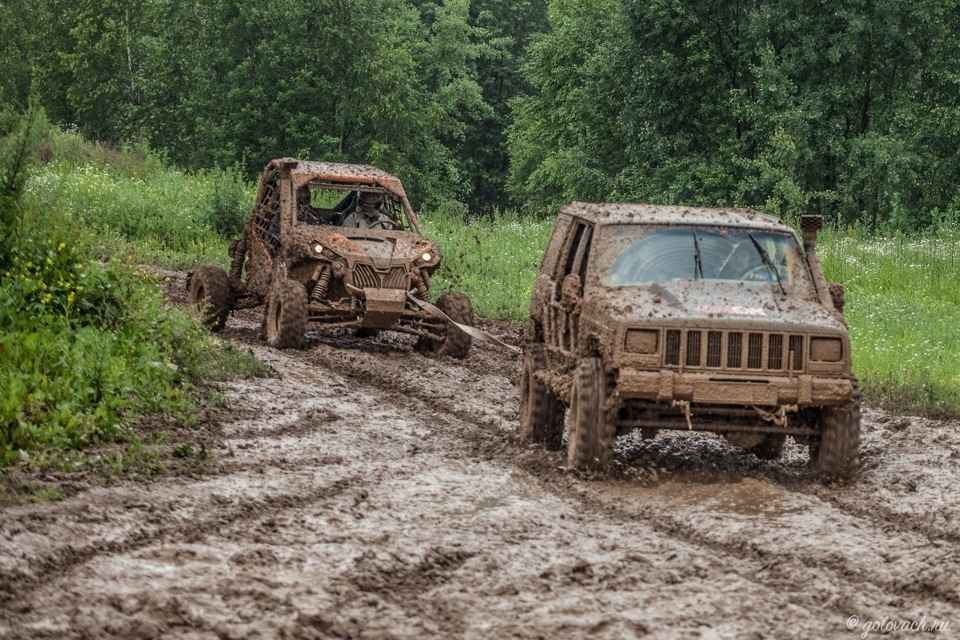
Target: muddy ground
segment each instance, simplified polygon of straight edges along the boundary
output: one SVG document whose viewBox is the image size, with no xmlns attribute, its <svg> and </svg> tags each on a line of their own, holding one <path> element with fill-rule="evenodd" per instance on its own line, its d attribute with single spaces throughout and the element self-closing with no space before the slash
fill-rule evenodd
<svg viewBox="0 0 960 640">
<path fill-rule="evenodd" d="M 479 344 L 466 362 L 417 355 L 409 338 L 384 333 L 369 341 L 342 334 L 311 333 L 304 352 L 280 352 L 261 345 L 255 315 L 232 318 L 224 337 L 249 346 L 282 377 L 224 384 L 229 407 L 213 414 L 216 436 L 209 444 L 217 472 L 93 486 L 61 502 L 9 507 L 0 514 L 0 638 L 583 638 L 811 638 L 880 636 L 870 624 L 899 621 L 950 624 L 942 638 L 960 631 L 960 425 L 865 410 L 862 477 L 853 487 L 824 487 L 807 481 L 805 449 L 790 443 L 783 461 L 762 462 L 708 435 L 679 433 L 650 441 L 620 439 L 615 471 L 593 476 L 570 472 L 560 454 L 518 445 L 516 438 L 519 357 Z M 517 341 L 518 330 L 510 325 L 486 325 L 506 340 Z M 899 631 L 893 637 L 917 637 L 919 633 Z"/>
</svg>

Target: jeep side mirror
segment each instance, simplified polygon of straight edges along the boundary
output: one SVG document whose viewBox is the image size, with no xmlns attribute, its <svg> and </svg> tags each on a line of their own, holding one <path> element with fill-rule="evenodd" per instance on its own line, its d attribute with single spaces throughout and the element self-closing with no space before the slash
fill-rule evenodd
<svg viewBox="0 0 960 640">
<path fill-rule="evenodd" d="M 579 275 L 575 274 L 569 274 L 563 279 L 561 290 L 561 303 L 563 307 L 569 311 L 573 310 L 580 301 L 582 294 L 582 284 Z"/>
</svg>

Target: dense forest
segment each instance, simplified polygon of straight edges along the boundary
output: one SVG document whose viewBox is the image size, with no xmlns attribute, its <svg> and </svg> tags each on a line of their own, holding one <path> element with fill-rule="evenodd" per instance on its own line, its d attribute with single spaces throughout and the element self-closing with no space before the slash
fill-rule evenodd
<svg viewBox="0 0 960 640">
<path fill-rule="evenodd" d="M 254 4 L 235 0 L 1 0 L 0 7 L 0 100 L 17 108 L 34 90 L 50 119 L 110 145 L 145 145 L 187 170 L 234 166 L 252 177 L 269 158 L 286 155 L 373 163 L 398 173 L 421 206 L 474 211 L 520 209 L 540 214 L 572 199 L 751 206 L 792 219 L 801 212 L 818 212 L 840 222 L 908 232 L 957 220 L 960 205 L 960 0 L 771 0 L 441 0 L 268 0 Z"/>
</svg>

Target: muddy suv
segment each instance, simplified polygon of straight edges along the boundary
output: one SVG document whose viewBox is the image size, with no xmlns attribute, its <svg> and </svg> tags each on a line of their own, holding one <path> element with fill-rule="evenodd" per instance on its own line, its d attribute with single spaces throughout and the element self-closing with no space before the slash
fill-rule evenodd
<svg viewBox="0 0 960 640">
<path fill-rule="evenodd" d="M 269 345 L 279 348 L 301 348 L 308 325 L 336 328 L 354 328 L 363 335 L 386 329 L 418 335 L 417 347 L 460 358 L 467 357 L 472 337 L 456 327 L 473 325 L 472 305 L 465 295 L 450 291 L 440 296 L 435 306 L 429 303 L 430 279 L 442 259 L 437 245 L 422 235 L 416 216 L 397 177 L 371 166 L 301 161 L 285 158 L 271 161 L 262 174 L 257 199 L 242 237 L 234 240 L 230 249 L 231 267 L 229 275 L 217 266 L 202 266 L 190 272 L 187 279 L 188 301 L 214 330 L 222 329 L 231 311 L 265 305 L 264 334 Z"/>
<path fill-rule="evenodd" d="M 765 459 L 779 458 L 787 435 L 809 446 L 811 469 L 822 480 L 850 478 L 859 465 L 860 399 L 851 372 L 849 335 L 842 315 L 843 287 L 826 284 L 815 248 L 822 217 L 802 217 L 803 248 L 792 229 L 776 219 L 756 212 L 626 204 L 572 204 L 561 209 L 532 292 L 521 379 L 520 438 L 560 449 L 567 406 L 567 459 L 575 468 L 609 463 L 616 436 L 639 428 L 646 439 L 665 429 L 712 431 Z"/>
</svg>

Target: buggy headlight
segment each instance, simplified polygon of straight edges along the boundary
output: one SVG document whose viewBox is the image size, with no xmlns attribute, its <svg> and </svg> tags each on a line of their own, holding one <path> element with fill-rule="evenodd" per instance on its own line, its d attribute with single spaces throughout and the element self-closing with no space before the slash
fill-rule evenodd
<svg viewBox="0 0 960 640">
<path fill-rule="evenodd" d="M 426 252 L 421 256 L 421 260 L 426 263 L 429 263 L 432 259 L 432 255 L 430 252 Z"/>
<path fill-rule="evenodd" d="M 314 243 L 313 248 L 314 252 L 318 255 L 323 253 L 323 247 L 322 245 L 318 243 Z"/>
</svg>

